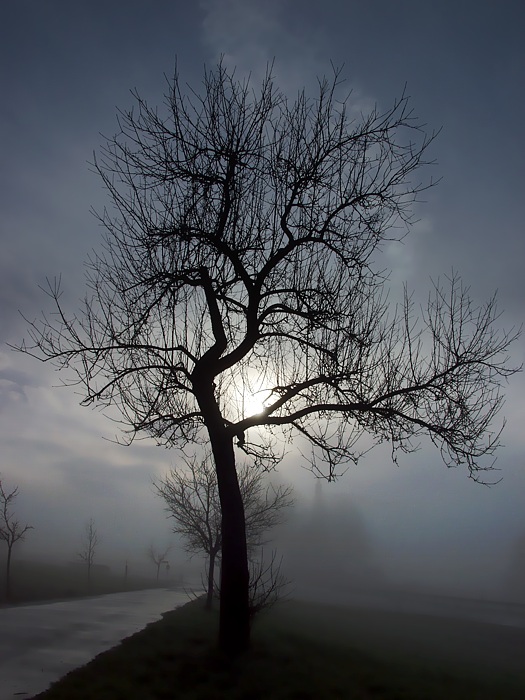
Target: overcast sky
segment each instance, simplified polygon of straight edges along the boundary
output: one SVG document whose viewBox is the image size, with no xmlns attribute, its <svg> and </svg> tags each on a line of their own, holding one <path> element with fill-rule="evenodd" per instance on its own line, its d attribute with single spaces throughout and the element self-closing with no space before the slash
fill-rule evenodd
<svg viewBox="0 0 525 700">
<path fill-rule="evenodd" d="M 405 281 L 423 297 L 432 278 L 455 269 L 481 302 L 498 289 L 503 327 L 519 326 L 525 317 L 524 154 L 525 95 L 523 90 L 525 10 L 522 1 L 472 1 L 370 0 L 362 2 L 278 0 L 139 1 L 135 0 L 21 0 L 2 4 L 0 20 L 1 83 L 0 414 L 0 471 L 7 484 L 20 485 L 19 513 L 36 527 L 27 538 L 26 553 L 42 550 L 50 542 L 55 551 L 72 558 L 84 523 L 93 515 L 98 526 L 108 560 L 117 547 L 121 558 L 140 556 L 150 542 L 161 544 L 170 538 L 161 503 L 152 495 L 151 480 L 172 466 L 170 453 L 143 441 L 128 449 L 111 443 L 116 427 L 99 413 L 78 406 L 80 398 L 70 389 L 52 388 L 61 380 L 49 367 L 10 351 L 5 342 L 19 342 L 25 327 L 18 310 L 31 319 L 48 307 L 39 285 L 60 273 L 67 298 L 83 296 L 83 260 L 100 243 L 100 230 L 89 209 L 104 207 L 104 191 L 87 164 L 105 136 L 116 132 L 115 109 L 132 106 L 132 87 L 152 103 L 162 103 L 166 74 L 172 74 L 176 57 L 183 81 L 199 84 L 204 65 L 213 65 L 222 54 L 228 64 L 257 79 L 274 58 L 276 80 L 292 97 L 301 86 L 315 87 L 316 76 L 330 73 L 330 61 L 341 67 L 358 108 L 387 107 L 406 87 L 416 114 L 433 130 L 443 128 L 430 153 L 437 161 L 432 174 L 443 179 L 417 208 L 419 220 L 408 239 L 385 256 L 394 286 Z M 438 582 L 473 575 L 473 592 L 502 580 L 516 540 L 525 533 L 525 383 L 522 375 L 513 378 L 507 391 L 505 443 L 497 458 L 503 482 L 491 490 L 474 484 L 463 470 L 447 470 L 434 450 L 427 448 L 393 466 L 386 451 L 373 452 L 334 486 L 324 487 L 323 497 L 352 505 L 391 575 L 435 578 Z M 313 496 L 315 484 L 291 452 L 279 477 L 294 482 L 305 503 Z M 525 359 L 523 338 L 513 348 L 513 361 L 517 366 Z"/>
</svg>

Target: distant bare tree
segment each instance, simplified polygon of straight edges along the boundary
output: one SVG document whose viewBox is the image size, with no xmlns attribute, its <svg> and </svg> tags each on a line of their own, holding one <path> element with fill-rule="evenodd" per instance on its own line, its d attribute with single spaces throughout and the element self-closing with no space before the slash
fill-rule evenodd
<svg viewBox="0 0 525 700">
<path fill-rule="evenodd" d="M 94 560 L 96 548 L 99 543 L 99 539 L 97 531 L 95 527 L 95 523 L 93 518 L 90 518 L 86 526 L 82 539 L 82 548 L 78 555 L 83 562 L 85 562 L 87 569 L 87 575 L 88 587 L 91 587 L 91 571 Z"/>
<path fill-rule="evenodd" d="M 161 565 L 167 563 L 166 557 L 172 546 L 168 546 L 163 550 L 157 550 L 152 544 L 148 550 L 148 555 L 151 560 L 156 566 L 156 580 L 159 581 L 160 569 Z"/>
<path fill-rule="evenodd" d="M 271 607 L 283 597 L 284 591 L 290 583 L 284 576 L 281 571 L 282 559 L 277 562 L 277 556 L 275 551 L 272 552 L 269 562 L 265 559 L 263 550 L 262 549 L 259 558 L 250 560 L 250 593 L 249 597 L 250 605 L 250 614 L 252 618 L 263 609 Z"/>
<path fill-rule="evenodd" d="M 211 609 L 213 600 L 216 559 L 220 557 L 222 545 L 221 516 L 221 508 L 216 473 L 210 455 L 201 460 L 194 458 L 186 461 L 186 470 L 173 470 L 162 480 L 155 484 L 157 492 L 166 502 L 166 509 L 174 522 L 173 531 L 184 537 L 186 551 L 191 554 L 205 554 L 207 558 L 207 591 L 206 608 Z M 244 506 L 248 553 L 265 544 L 263 537 L 265 532 L 284 521 L 284 509 L 292 505 L 291 487 L 265 485 L 262 470 L 250 467 L 245 464 L 239 467 L 237 474 Z M 262 579 L 258 572 L 256 578 L 259 582 L 259 589 Z"/>
<path fill-rule="evenodd" d="M 30 525 L 23 525 L 16 519 L 11 511 L 11 507 L 19 492 L 18 485 L 10 492 L 6 491 L 0 477 L 0 540 L 6 541 L 7 549 L 7 555 L 5 581 L 5 591 L 7 600 L 11 599 L 11 583 L 10 576 L 12 551 L 14 544 L 18 541 L 23 540 L 27 531 L 34 528 Z"/>
<path fill-rule="evenodd" d="M 265 555 L 262 547 L 258 557 L 249 556 L 249 602 L 250 618 L 253 619 L 260 611 L 271 607 L 286 596 L 286 590 L 291 583 L 281 572 L 282 558 L 277 562 L 277 551 L 272 551 L 269 562 Z M 220 584 L 214 580 L 213 585 L 214 596 L 220 599 Z"/>
</svg>

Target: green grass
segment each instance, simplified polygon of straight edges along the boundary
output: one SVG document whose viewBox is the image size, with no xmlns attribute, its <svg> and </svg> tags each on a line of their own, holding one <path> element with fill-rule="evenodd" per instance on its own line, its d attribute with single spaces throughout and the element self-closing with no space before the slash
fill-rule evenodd
<svg viewBox="0 0 525 700">
<path fill-rule="evenodd" d="M 216 650 L 217 614 L 204 611 L 201 601 L 195 601 L 170 613 L 113 649 L 100 655 L 85 667 L 69 674 L 45 693 L 38 695 L 39 700 L 146 700 L 155 699 L 186 700 L 250 700 L 281 699 L 306 700 L 333 698 L 416 700 L 511 700 L 525 697 L 525 674 L 511 666 L 489 668 L 479 662 L 479 650 L 467 649 L 467 658 L 451 658 L 435 653 L 436 640 L 447 628 L 446 622 L 412 616 L 353 611 L 349 609 L 289 601 L 261 614 L 254 627 L 252 650 L 234 661 L 227 660 Z M 460 623 L 467 643 L 469 633 L 476 634 L 476 624 Z M 423 627 L 432 639 L 426 644 L 416 642 Z M 411 645 L 408 629 L 412 630 L 416 645 Z M 396 630 L 404 644 L 395 644 Z M 459 626 L 452 635 L 458 643 Z"/>
</svg>

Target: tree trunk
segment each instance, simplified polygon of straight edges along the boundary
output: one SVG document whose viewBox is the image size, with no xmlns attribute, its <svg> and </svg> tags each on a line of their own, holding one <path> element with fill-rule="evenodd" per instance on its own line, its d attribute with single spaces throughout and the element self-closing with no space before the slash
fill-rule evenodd
<svg viewBox="0 0 525 700">
<path fill-rule="evenodd" d="M 232 439 L 221 429 L 214 430 L 208 425 L 217 474 L 222 520 L 222 551 L 219 635 L 219 647 L 229 655 L 235 655 L 249 648 L 250 640 L 249 591 L 249 575 L 245 528 L 244 508 L 236 471 Z"/>
<path fill-rule="evenodd" d="M 208 431 L 215 464 L 221 509 L 221 534 L 222 544 L 219 627 L 219 648 L 231 657 L 248 649 L 250 644 L 249 575 L 245 525 L 244 508 L 236 471 L 233 438 L 225 429 L 222 415 L 214 394 L 213 374 L 200 368 L 200 372 L 194 371 L 192 381 L 196 397 Z"/>
<path fill-rule="evenodd" d="M 11 600 L 11 589 L 10 572 L 11 562 L 12 546 L 8 545 L 8 549 L 6 567 L 6 578 L 5 582 L 6 600 L 9 601 Z"/>
<path fill-rule="evenodd" d="M 213 605 L 214 578 L 214 573 L 216 553 L 213 550 L 210 554 L 209 559 L 208 580 L 207 587 L 207 597 L 205 606 L 207 610 L 211 610 Z"/>
</svg>

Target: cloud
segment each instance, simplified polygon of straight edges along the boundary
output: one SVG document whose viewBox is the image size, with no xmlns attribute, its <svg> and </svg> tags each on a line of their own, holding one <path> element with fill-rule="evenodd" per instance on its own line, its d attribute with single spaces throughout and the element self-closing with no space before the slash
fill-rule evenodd
<svg viewBox="0 0 525 700">
<path fill-rule="evenodd" d="M 27 403 L 27 397 L 23 387 L 23 383 L 20 378 L 23 373 L 14 371 L 13 376 L 9 376 L 9 371 L 0 371 L 0 413 L 7 409 L 15 403 L 22 402 Z"/>
<path fill-rule="evenodd" d="M 200 6 L 203 11 L 202 27 L 204 43 L 208 46 L 216 61 L 222 56 L 226 66 L 231 69 L 235 68 L 239 74 L 250 74 L 256 83 L 262 79 L 269 65 L 273 64 L 273 73 L 280 88 L 287 94 L 293 96 L 305 86 L 314 88 L 318 72 L 330 71 L 329 61 L 320 57 L 314 27 L 307 30 L 296 22 L 290 21 L 291 4 L 286 0 L 201 0 Z"/>
<path fill-rule="evenodd" d="M 223 55 L 227 64 L 239 65 L 243 69 L 254 69 L 264 64 L 273 57 L 268 52 L 278 36 L 282 36 L 283 30 L 279 19 L 279 15 L 284 3 L 280 0 L 272 0 L 262 3 L 257 0 L 201 0 L 200 5 L 204 13 L 203 32 L 205 42 L 216 54 L 217 59 Z"/>
</svg>

